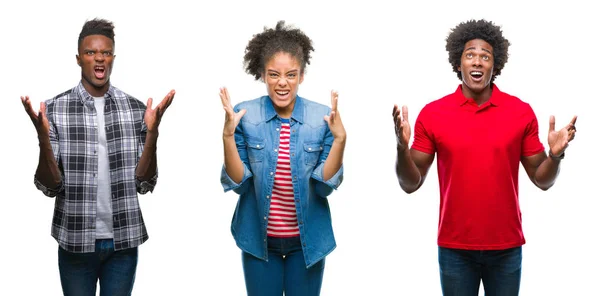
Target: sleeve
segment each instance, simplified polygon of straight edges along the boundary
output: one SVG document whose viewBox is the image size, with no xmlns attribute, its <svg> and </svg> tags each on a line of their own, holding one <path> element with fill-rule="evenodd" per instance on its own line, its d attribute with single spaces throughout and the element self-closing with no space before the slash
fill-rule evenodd
<svg viewBox="0 0 600 296">
<path fill-rule="evenodd" d="M 225 165 L 222 166 L 221 175 L 221 183 L 225 192 L 232 190 L 238 194 L 244 193 L 249 187 L 249 179 L 253 176 L 252 172 L 250 168 L 249 161 L 244 138 L 243 133 L 242 121 L 240 121 L 235 131 L 234 136 L 238 153 L 242 162 L 244 165 L 244 174 L 241 183 L 235 183 L 226 172 Z M 234 106 L 234 112 L 239 112 L 239 106 Z"/>
<path fill-rule="evenodd" d="M 414 134 L 414 140 L 411 148 L 429 154 L 435 154 L 436 148 L 434 140 L 429 129 L 428 129 L 430 124 L 429 117 L 427 111 L 427 106 L 424 107 L 419 114 L 415 123 Z"/>
<path fill-rule="evenodd" d="M 153 191 L 156 185 L 158 176 L 158 167 L 155 174 L 150 180 L 142 181 L 135 177 L 136 182 L 136 186 L 137 192 L 141 194 L 145 194 Z M 147 127 L 144 121 L 142 119 L 141 129 L 139 135 L 137 151 L 137 162 L 138 164 L 142 155 L 144 148 L 146 140 L 147 131 Z"/>
<path fill-rule="evenodd" d="M 63 171 L 60 164 L 60 148 L 58 134 L 56 127 L 52 118 L 52 114 L 47 107 L 46 113 L 49 123 L 49 138 L 55 160 L 58 166 L 61 173 L 61 183 L 54 188 L 49 188 L 44 185 L 38 180 L 37 176 L 34 175 L 34 183 L 37 189 L 41 191 L 45 195 L 49 197 L 54 197 L 60 192 L 64 189 L 64 176 Z M 47 106 L 51 103 L 47 102 Z"/>
<path fill-rule="evenodd" d="M 320 154 L 318 162 L 315 168 L 312 173 L 311 178 L 317 181 L 315 188 L 317 196 L 325 197 L 329 196 L 332 192 L 340 186 L 343 180 L 343 163 L 339 169 L 329 180 L 325 181 L 323 179 L 323 171 L 325 163 L 331 149 L 333 142 L 334 138 L 328 126 L 326 128 L 325 139 L 323 145 L 323 150 Z"/>
<path fill-rule="evenodd" d="M 525 157 L 531 156 L 540 153 L 544 151 L 544 147 L 539 138 L 539 128 L 537 118 L 532 108 L 527 104 L 528 109 L 526 115 L 526 122 L 527 122 L 524 133 L 521 148 L 521 155 Z"/>
</svg>

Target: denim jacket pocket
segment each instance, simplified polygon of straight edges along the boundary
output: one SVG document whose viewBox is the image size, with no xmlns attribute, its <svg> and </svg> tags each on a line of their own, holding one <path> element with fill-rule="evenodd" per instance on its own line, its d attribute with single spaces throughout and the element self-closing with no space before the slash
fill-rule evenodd
<svg viewBox="0 0 600 296">
<path fill-rule="evenodd" d="M 312 166 L 316 166 L 318 162 L 320 154 L 323 150 L 323 144 L 322 140 L 317 142 L 310 142 L 304 143 L 303 148 L 304 146 L 304 156 L 306 165 Z"/>
<path fill-rule="evenodd" d="M 250 163 L 262 162 L 264 157 L 264 155 L 265 139 L 262 139 L 254 137 L 247 137 L 246 139 L 246 143 L 248 158 Z"/>
</svg>

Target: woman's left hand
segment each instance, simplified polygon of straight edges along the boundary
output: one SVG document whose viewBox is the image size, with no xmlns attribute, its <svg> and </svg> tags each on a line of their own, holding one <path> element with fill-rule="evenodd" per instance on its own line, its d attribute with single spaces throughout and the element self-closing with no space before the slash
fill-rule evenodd
<svg viewBox="0 0 600 296">
<path fill-rule="evenodd" d="M 346 132 L 344 127 L 337 107 L 338 105 L 338 92 L 331 90 L 331 110 L 330 115 L 324 115 L 324 119 L 328 124 L 330 130 L 335 140 L 340 141 L 345 141 L 346 137 Z"/>
</svg>

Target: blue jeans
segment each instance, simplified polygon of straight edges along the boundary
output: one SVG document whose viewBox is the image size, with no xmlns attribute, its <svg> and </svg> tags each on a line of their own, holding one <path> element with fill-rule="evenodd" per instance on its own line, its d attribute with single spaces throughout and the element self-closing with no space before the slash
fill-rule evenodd
<svg viewBox="0 0 600 296">
<path fill-rule="evenodd" d="M 299 237 L 287 238 L 275 238 L 269 237 L 267 242 L 268 244 L 268 261 L 262 260 L 242 251 L 242 260 L 245 280 L 248 296 L 281 296 L 285 292 L 285 296 L 319 296 L 323 277 L 325 262 L 325 258 L 306 269 L 304 257 Z"/>
<path fill-rule="evenodd" d="M 112 239 L 96 240 L 95 252 L 91 253 L 74 253 L 66 251 L 59 247 L 58 255 L 59 263 L 59 268 L 62 288 L 65 296 L 96 296 L 96 282 L 100 280 L 100 296 L 127 296 L 131 295 L 134 283 L 138 257 L 138 251 L 137 247 L 118 251 L 114 251 L 114 244 Z"/>
<path fill-rule="evenodd" d="M 477 296 L 481 280 L 483 283 L 486 296 L 517 296 L 519 293 L 521 273 L 522 251 L 521 247 L 512 248 L 503 250 L 488 250 L 484 251 L 476 250 L 464 250 L 439 247 L 438 255 L 442 290 L 444 296 Z"/>
</svg>

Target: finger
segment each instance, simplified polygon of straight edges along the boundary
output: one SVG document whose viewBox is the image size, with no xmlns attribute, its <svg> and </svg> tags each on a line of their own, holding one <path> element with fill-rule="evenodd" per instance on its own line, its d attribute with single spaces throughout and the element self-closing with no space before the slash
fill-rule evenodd
<svg viewBox="0 0 600 296">
<path fill-rule="evenodd" d="M 402 115 L 403 121 L 408 121 L 408 109 L 406 105 L 403 105 L 402 108 Z"/>
<path fill-rule="evenodd" d="M 555 118 L 552 114 L 550 117 L 549 124 L 549 132 L 551 132 L 555 131 Z"/>
<path fill-rule="evenodd" d="M 331 93 L 331 101 L 332 109 L 333 111 L 337 111 L 338 97 L 338 93 L 336 91 L 332 90 Z"/>
<path fill-rule="evenodd" d="M 152 106 L 153 100 L 154 99 L 150 98 L 147 101 L 147 110 L 153 110 Z"/>
<path fill-rule="evenodd" d="M 330 119 L 331 121 L 331 116 L 329 115 L 324 115 L 323 119 L 330 125 L 331 124 Z"/>
<path fill-rule="evenodd" d="M 394 118 L 396 117 L 396 113 L 398 109 L 398 105 L 396 104 L 394 104 L 393 110 L 392 114 Z"/>
<path fill-rule="evenodd" d="M 219 95 L 223 106 L 224 108 L 228 108 L 229 107 L 229 103 L 226 97 L 226 93 L 224 88 L 221 88 L 220 91 Z"/>
<path fill-rule="evenodd" d="M 31 102 L 28 96 L 24 96 L 26 97 L 21 97 L 22 103 L 24 107 L 26 112 L 30 118 L 30 119 L 34 121 L 37 120 L 37 116 L 35 112 L 33 110 L 33 106 L 32 108 Z"/>
<path fill-rule="evenodd" d="M 167 96 L 162 100 L 165 101 L 166 99 L 166 104 L 165 102 L 163 110 L 166 110 L 171 104 L 173 100 L 176 93 L 175 90 L 171 90 Z"/>
<path fill-rule="evenodd" d="M 574 116 L 570 123 L 573 127 L 574 126 L 577 120 L 577 116 Z"/>
<path fill-rule="evenodd" d="M 330 119 L 329 123 L 332 124 L 336 123 L 335 122 L 335 120 L 337 112 L 332 110 L 330 113 L 329 117 Z"/>
<path fill-rule="evenodd" d="M 242 109 L 236 114 L 238 114 L 237 116 L 241 119 L 246 113 L 246 109 Z"/>
</svg>

